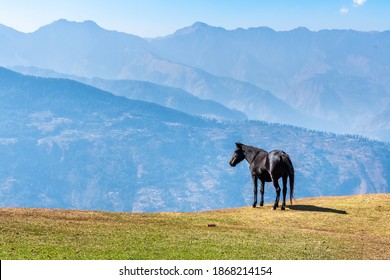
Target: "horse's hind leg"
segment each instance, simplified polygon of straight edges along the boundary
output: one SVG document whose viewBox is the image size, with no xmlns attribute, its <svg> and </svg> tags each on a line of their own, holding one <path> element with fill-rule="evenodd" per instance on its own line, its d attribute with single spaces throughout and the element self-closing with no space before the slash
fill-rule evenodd
<svg viewBox="0 0 390 280">
<path fill-rule="evenodd" d="M 283 200 L 281 210 L 285 210 L 286 206 L 286 202 L 287 186 L 287 176 L 283 176 Z"/>
<path fill-rule="evenodd" d="M 278 179 L 276 179 L 272 178 L 272 181 L 274 185 L 276 192 L 276 198 L 274 204 L 275 205 L 271 208 L 274 210 L 277 208 L 278 208 L 280 197 L 281 188 L 280 187 L 278 181 Z"/>
</svg>

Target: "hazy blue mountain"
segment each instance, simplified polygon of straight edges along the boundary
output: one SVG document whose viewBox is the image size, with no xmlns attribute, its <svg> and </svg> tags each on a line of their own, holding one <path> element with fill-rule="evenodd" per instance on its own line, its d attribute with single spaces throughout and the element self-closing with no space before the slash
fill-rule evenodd
<svg viewBox="0 0 390 280">
<path fill-rule="evenodd" d="M 96 87 L 128 98 L 152 102 L 174 109 L 190 114 L 220 120 L 243 120 L 247 119 L 245 114 L 237 110 L 229 109 L 221 104 L 211 100 L 203 100 L 179 88 L 175 88 L 142 81 L 126 80 L 106 80 L 95 78 L 86 81 L 86 83 Z"/>
<path fill-rule="evenodd" d="M 17 60 L 18 62 L 18 57 L 17 57 L 19 52 L 18 49 L 20 45 L 20 43 L 25 34 L 24 34 L 4 25 L 0 24 L 0 43 L 1 49 L 0 53 L 1 61 L 0 65 L 13 65 Z"/>
<path fill-rule="evenodd" d="M 152 40 L 151 44 L 161 56 L 173 61 L 202 69 L 214 75 L 245 81 L 269 90 L 278 97 L 303 113 L 310 116 L 333 122 L 340 129 L 353 133 L 357 132 L 370 136 L 381 134 L 383 139 L 390 140 L 390 132 L 384 133 L 381 129 L 389 120 L 378 123 L 370 120 L 376 119 L 377 113 L 390 107 L 390 57 L 389 53 L 390 41 L 390 32 L 359 32 L 351 30 L 324 30 L 317 32 L 312 32 L 305 28 L 298 28 L 290 31 L 278 32 L 265 27 L 244 29 L 227 30 L 202 23 L 197 23 L 177 31 L 172 35 Z"/>
<path fill-rule="evenodd" d="M 295 127 L 255 121 L 218 122 L 192 116 L 152 103 L 127 99 L 72 80 L 26 76 L 0 67 L 0 206 L 96 209 L 115 211 L 190 211 L 249 205 L 252 198 L 252 186 L 247 164 L 243 163 L 233 169 L 228 163 L 235 147 L 234 142 L 239 141 L 267 149 L 283 149 L 291 155 L 296 171 L 296 197 L 384 192 L 390 192 L 390 145 L 354 136 L 344 136 L 307 130 Z M 273 187 L 267 183 L 266 190 L 267 201 L 273 200 L 275 193 Z"/>
<path fill-rule="evenodd" d="M 35 76 L 55 78 L 63 78 L 75 80 L 118 95 L 133 99 L 156 103 L 163 106 L 174 109 L 193 115 L 220 120 L 242 120 L 247 119 L 246 115 L 239 111 L 228 108 L 219 103 L 209 100 L 203 100 L 179 88 L 164 86 L 144 81 L 130 80 L 108 80 L 97 78 L 86 78 L 63 74 L 50 70 L 33 67 L 26 67 L 18 66 L 11 68 L 15 71 L 25 74 Z"/>
<path fill-rule="evenodd" d="M 387 126 L 388 120 L 383 118 L 383 114 L 390 105 L 390 56 L 388 50 L 390 46 L 390 32 L 359 32 L 351 30 L 325 30 L 313 32 L 305 28 L 299 28 L 289 31 L 278 32 L 266 27 L 230 30 L 199 23 L 184 28 L 168 36 L 148 40 L 128 34 L 105 30 L 93 22 L 89 21 L 78 23 L 59 20 L 34 32 L 25 34 L 3 26 L 0 29 L 0 65 L 11 66 L 22 65 L 49 69 L 63 73 L 91 78 L 96 77 L 107 79 L 140 80 L 182 89 L 199 98 L 217 102 L 231 109 L 242 111 L 251 119 L 290 124 L 329 131 L 355 133 L 390 141 L 390 132 L 381 128 Z"/>
<path fill-rule="evenodd" d="M 0 65 L 11 66 L 33 66 L 72 75 L 90 78 L 97 77 L 108 79 L 129 79 L 147 81 L 167 86 L 180 88 L 202 99 L 215 101 L 231 109 L 239 110 L 246 114 L 249 118 L 304 126 L 313 128 L 327 124 L 318 124 L 316 118 L 309 118 L 291 107 L 268 91 L 249 83 L 229 78 L 212 75 L 201 69 L 178 63 L 163 57 L 150 46 L 150 42 L 138 37 L 114 31 L 104 30 L 91 21 L 81 23 L 69 22 L 65 20 L 59 20 L 32 33 L 26 34 L 15 32 L 15 34 L 22 35 L 11 48 L 14 55 L 2 53 L 1 49 L 6 47 L 8 41 L 4 40 L 4 45 L 0 46 Z"/>
<path fill-rule="evenodd" d="M 0 63 L 3 65 L 16 65 L 33 66 L 55 70 L 66 73 L 82 76 L 102 76 L 112 78 L 117 76 L 119 71 L 142 55 L 148 47 L 147 41 L 139 37 L 119 32 L 105 30 L 92 21 L 85 21 L 81 23 L 59 20 L 49 25 L 44 26 L 32 33 L 25 34 L 18 32 L 14 33 L 19 36 L 13 45 L 12 51 L 13 55 L 1 52 L 0 57 Z M 9 44 L 5 39 L 1 48 Z M 3 37 L 3 32 L 0 32 L 0 38 Z"/>
<path fill-rule="evenodd" d="M 248 82 L 273 91 L 279 95 L 288 94 L 277 91 L 289 86 L 293 78 L 300 77 L 304 74 L 309 77 L 329 71 L 344 72 L 349 75 L 362 77 L 366 80 L 376 80 L 389 88 L 390 82 L 385 77 L 390 60 L 388 49 L 390 45 L 390 31 L 382 32 L 361 32 L 350 30 L 325 30 L 314 32 L 302 27 L 289 31 L 278 32 L 266 27 L 230 30 L 212 26 L 202 23 L 195 23 L 194 25 L 181 29 L 171 35 L 154 39 L 150 43 L 160 55 L 173 61 L 200 68 L 214 75 L 228 77 Z"/>
</svg>

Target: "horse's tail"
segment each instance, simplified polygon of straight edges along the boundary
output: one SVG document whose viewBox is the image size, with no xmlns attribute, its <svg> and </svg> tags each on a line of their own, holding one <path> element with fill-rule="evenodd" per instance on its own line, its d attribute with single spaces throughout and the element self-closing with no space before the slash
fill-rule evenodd
<svg viewBox="0 0 390 280">
<path fill-rule="evenodd" d="M 284 162 L 285 162 L 288 168 L 289 181 L 290 185 L 290 202 L 292 205 L 292 200 L 294 196 L 294 185 L 295 187 L 294 180 L 294 168 L 292 162 L 290 158 L 286 153 L 284 157 Z"/>
<path fill-rule="evenodd" d="M 290 204 L 292 204 L 292 200 L 294 197 L 294 185 L 295 187 L 294 180 L 294 169 L 292 163 L 291 164 L 289 170 L 289 174 L 290 190 Z"/>
</svg>

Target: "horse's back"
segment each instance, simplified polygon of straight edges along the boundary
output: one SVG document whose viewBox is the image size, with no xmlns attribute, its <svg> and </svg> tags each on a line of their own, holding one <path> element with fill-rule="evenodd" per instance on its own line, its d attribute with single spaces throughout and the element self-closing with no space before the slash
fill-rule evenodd
<svg viewBox="0 0 390 280">
<path fill-rule="evenodd" d="M 277 163 L 282 162 L 285 156 L 288 156 L 284 151 L 280 150 L 274 150 L 268 153 L 268 158 L 271 164 L 271 162 Z"/>
</svg>

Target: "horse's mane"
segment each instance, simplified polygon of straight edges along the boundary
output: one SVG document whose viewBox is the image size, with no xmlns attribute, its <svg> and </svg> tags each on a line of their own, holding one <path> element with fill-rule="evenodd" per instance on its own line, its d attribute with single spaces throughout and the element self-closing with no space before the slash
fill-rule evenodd
<svg viewBox="0 0 390 280">
<path fill-rule="evenodd" d="M 245 149 L 249 150 L 248 149 L 253 152 L 266 152 L 266 153 L 268 152 L 264 150 L 253 146 L 242 144 L 241 145 L 246 148 Z"/>
</svg>

